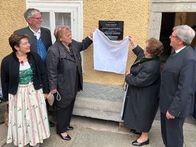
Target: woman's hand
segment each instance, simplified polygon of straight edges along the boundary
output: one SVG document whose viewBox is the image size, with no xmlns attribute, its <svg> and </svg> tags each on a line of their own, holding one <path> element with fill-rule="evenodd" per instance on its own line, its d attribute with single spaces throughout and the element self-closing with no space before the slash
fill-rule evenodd
<svg viewBox="0 0 196 147">
<path fill-rule="evenodd" d="M 130 75 L 130 71 L 126 71 L 125 75 L 126 77 L 129 73 Z"/>
<path fill-rule="evenodd" d="M 49 92 L 50 93 L 44 94 L 45 99 L 46 99 L 52 94 L 53 94 L 57 93 L 57 89 L 54 89 Z"/>
<path fill-rule="evenodd" d="M 98 28 L 94 28 L 94 30 L 93 28 L 89 35 L 89 37 L 92 41 L 93 39 L 93 34 L 96 30 Z"/>
<path fill-rule="evenodd" d="M 137 44 L 135 40 L 134 37 L 130 36 L 129 37 L 129 41 L 132 48 L 134 48 L 138 45 Z"/>
<path fill-rule="evenodd" d="M 174 116 L 167 111 L 166 114 L 166 118 L 169 119 L 175 119 L 175 116 Z"/>
<path fill-rule="evenodd" d="M 57 89 L 54 89 L 49 92 L 52 94 L 53 94 L 57 93 Z"/>
<path fill-rule="evenodd" d="M 95 32 L 90 32 L 89 37 L 92 41 L 93 39 L 93 33 Z"/>
</svg>

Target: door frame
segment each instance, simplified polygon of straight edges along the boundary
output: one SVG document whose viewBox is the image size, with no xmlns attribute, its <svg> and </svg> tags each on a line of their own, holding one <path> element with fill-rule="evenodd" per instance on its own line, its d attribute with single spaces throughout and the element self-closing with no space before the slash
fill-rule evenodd
<svg viewBox="0 0 196 147">
<path fill-rule="evenodd" d="M 162 13 L 165 12 L 196 12 L 196 1 L 194 0 L 151 0 L 150 5 L 150 18 L 149 33 L 148 37 L 154 37 L 158 39 L 160 38 L 161 25 L 162 17 Z"/>
</svg>

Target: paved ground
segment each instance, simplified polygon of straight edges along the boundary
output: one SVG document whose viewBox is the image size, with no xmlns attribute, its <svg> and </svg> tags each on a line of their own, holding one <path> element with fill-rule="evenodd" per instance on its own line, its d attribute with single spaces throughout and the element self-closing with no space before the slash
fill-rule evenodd
<svg viewBox="0 0 196 147">
<path fill-rule="evenodd" d="M 82 117 L 78 117 L 74 116 L 72 120 L 72 125 L 74 126 L 74 130 L 69 132 L 72 137 L 72 140 L 68 142 L 63 140 L 57 135 L 56 136 L 55 130 L 53 127 L 51 130 L 51 136 L 49 139 L 45 140 L 41 147 L 128 147 L 133 146 L 129 143 L 137 138 L 137 136 L 135 135 L 129 134 L 128 131 L 117 123 L 116 122 L 106 121 L 94 119 Z M 185 147 L 196 147 L 196 122 L 192 124 L 185 123 L 184 127 L 185 141 Z M 150 144 L 145 147 L 164 147 L 161 139 L 160 130 L 160 125 L 159 121 L 155 120 L 153 124 L 153 126 L 150 133 Z M 0 125 L 0 146 L 1 144 L 2 146 L 5 141 L 6 133 L 6 128 L 4 124 Z M 12 146 L 14 145 L 11 144 L 7 145 L 3 145 L 6 147 L 14 147 Z"/>
</svg>

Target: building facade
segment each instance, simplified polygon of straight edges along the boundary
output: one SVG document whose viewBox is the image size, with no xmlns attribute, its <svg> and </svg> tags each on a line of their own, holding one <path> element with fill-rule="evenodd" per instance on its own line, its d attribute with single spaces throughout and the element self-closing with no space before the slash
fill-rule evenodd
<svg viewBox="0 0 196 147">
<path fill-rule="evenodd" d="M 55 26 L 62 24 L 70 25 L 74 39 L 80 41 L 98 26 L 99 20 L 113 20 L 124 21 L 124 36 L 132 35 L 143 48 L 145 45 L 145 40 L 151 37 L 160 38 L 164 36 L 165 28 L 163 25 L 163 16 L 167 18 L 168 24 L 172 21 L 173 22 L 170 26 L 170 30 L 166 30 L 167 34 L 167 38 L 173 26 L 179 24 L 188 24 L 192 25 L 196 24 L 195 14 L 196 10 L 196 0 L 1 0 L 0 3 L 1 10 L 0 17 L 0 30 L 1 34 L 0 41 L 0 62 L 4 56 L 11 52 L 8 42 L 8 38 L 12 32 L 27 25 L 23 16 L 25 9 L 32 7 L 39 9 L 43 15 L 43 25 L 51 30 L 54 42 L 54 38 L 53 33 Z M 106 72 L 95 71 L 93 68 L 93 46 L 90 46 L 87 50 L 82 53 L 84 77 L 85 84 L 84 85 L 84 92 L 80 93 L 79 94 L 74 111 L 75 114 L 99 118 L 120 121 L 120 115 L 124 94 L 124 92 L 122 87 L 124 83 L 124 75 L 117 74 Z M 126 69 L 128 70 L 135 59 L 134 55 L 129 47 L 128 61 Z M 168 19 L 171 13 L 174 13 L 172 20 Z"/>
</svg>

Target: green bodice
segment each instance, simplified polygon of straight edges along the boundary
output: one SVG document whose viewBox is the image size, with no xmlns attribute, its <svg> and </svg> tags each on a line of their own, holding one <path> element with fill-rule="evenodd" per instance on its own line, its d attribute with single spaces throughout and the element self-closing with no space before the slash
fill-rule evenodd
<svg viewBox="0 0 196 147">
<path fill-rule="evenodd" d="M 30 68 L 26 68 L 28 69 L 20 70 L 19 73 L 19 84 L 27 84 L 31 82 L 32 82 L 32 69 Z"/>
</svg>

